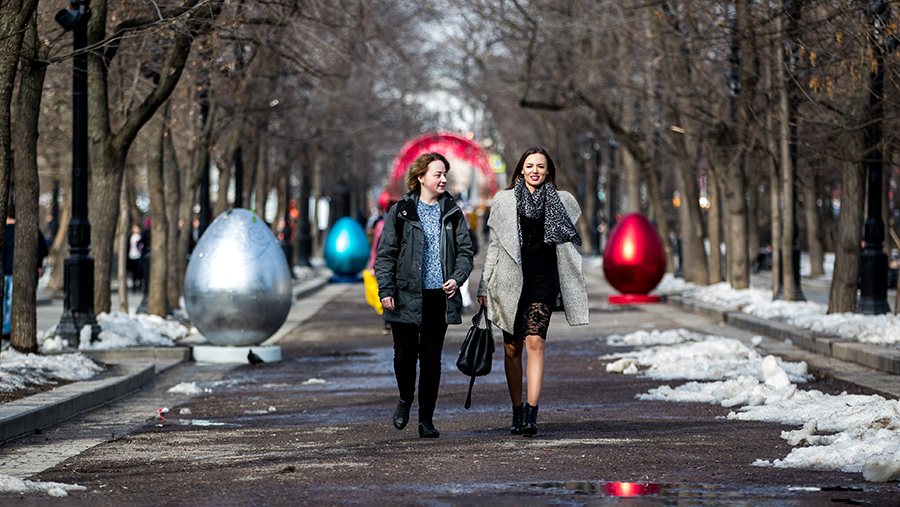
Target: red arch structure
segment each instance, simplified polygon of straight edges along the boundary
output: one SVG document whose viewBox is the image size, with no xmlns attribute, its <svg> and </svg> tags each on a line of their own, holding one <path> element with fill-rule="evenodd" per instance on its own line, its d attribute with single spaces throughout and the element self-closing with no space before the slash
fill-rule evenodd
<svg viewBox="0 0 900 507">
<path fill-rule="evenodd" d="M 465 161 L 480 171 L 486 178 L 492 195 L 497 189 L 497 183 L 486 152 L 474 141 L 454 133 L 435 133 L 426 134 L 410 141 L 403 147 L 394 161 L 392 170 L 391 183 L 391 188 L 406 188 L 401 183 L 409 167 L 416 157 L 424 153 L 433 152 L 439 153 L 450 159 L 457 159 Z"/>
</svg>

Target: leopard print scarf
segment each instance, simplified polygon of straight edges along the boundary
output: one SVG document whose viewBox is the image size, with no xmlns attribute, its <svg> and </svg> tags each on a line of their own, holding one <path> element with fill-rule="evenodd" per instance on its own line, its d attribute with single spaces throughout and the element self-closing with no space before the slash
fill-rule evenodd
<svg viewBox="0 0 900 507">
<path fill-rule="evenodd" d="M 524 178 L 519 178 L 516 182 L 514 190 L 517 202 L 517 213 L 536 220 L 543 216 L 544 222 L 544 242 L 550 244 L 572 242 L 580 246 L 582 241 L 562 203 L 555 187 L 546 181 L 532 193 L 527 190 Z M 522 241 L 521 225 L 518 229 L 520 245 Z"/>
</svg>

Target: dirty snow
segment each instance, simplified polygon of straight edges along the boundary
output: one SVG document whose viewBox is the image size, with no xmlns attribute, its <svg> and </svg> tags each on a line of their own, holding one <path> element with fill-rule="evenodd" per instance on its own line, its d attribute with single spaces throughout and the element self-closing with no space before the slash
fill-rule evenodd
<svg viewBox="0 0 900 507">
<path fill-rule="evenodd" d="M 699 334 L 680 329 L 662 332 L 655 331 L 609 336 L 607 342 L 614 345 L 643 347 L 631 351 L 612 354 L 599 358 L 608 361 L 607 371 L 671 380 L 682 379 L 691 381 L 674 387 L 664 385 L 636 396 L 643 400 L 713 403 L 734 409 L 726 416 L 731 420 L 753 420 L 795 425 L 797 429 L 782 432 L 782 437 L 795 447 L 786 457 L 772 461 L 758 460 L 752 464 L 759 466 L 831 470 L 862 474 L 866 480 L 880 482 L 900 479 L 900 402 L 875 395 L 829 395 L 816 390 L 802 390 L 798 386 L 806 381 L 806 363 L 790 363 L 772 355 L 765 356 L 754 347 L 762 340 L 755 339 L 748 345 L 733 339 Z"/>
</svg>

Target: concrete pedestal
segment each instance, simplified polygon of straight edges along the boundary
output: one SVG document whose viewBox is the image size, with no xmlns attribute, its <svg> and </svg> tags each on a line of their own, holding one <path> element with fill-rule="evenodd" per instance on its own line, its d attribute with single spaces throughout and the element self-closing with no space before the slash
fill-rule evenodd
<svg viewBox="0 0 900 507">
<path fill-rule="evenodd" d="M 257 356 L 265 362 L 281 362 L 281 347 L 268 345 L 266 346 L 253 346 L 239 347 L 204 345 L 193 346 L 193 357 L 196 362 L 213 363 L 249 363 L 248 355 L 251 350 Z"/>
</svg>

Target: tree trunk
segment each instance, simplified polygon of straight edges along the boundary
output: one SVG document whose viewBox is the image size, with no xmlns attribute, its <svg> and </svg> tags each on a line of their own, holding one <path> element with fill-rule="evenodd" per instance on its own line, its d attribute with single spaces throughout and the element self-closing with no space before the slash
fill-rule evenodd
<svg viewBox="0 0 900 507">
<path fill-rule="evenodd" d="M 129 218 L 128 205 L 128 195 L 127 184 L 122 186 L 120 193 L 120 206 L 117 239 L 118 245 L 117 273 L 118 279 L 119 312 L 129 313 L 128 298 L 128 281 L 127 264 L 129 245 L 129 239 L 131 232 L 131 226 Z M 125 177 L 127 180 L 128 176 L 126 173 Z"/>
<path fill-rule="evenodd" d="M 732 287 L 737 290 L 750 288 L 748 251 L 747 246 L 747 208 L 745 198 L 745 191 L 746 187 L 743 167 L 746 157 L 744 153 L 736 163 L 739 169 L 735 171 L 729 171 L 729 184 L 725 186 L 724 194 L 725 198 L 726 216 L 729 223 L 728 229 L 729 239 L 727 248 L 730 255 L 728 271 Z"/>
<path fill-rule="evenodd" d="M 145 281 L 148 285 L 147 314 L 165 317 L 166 313 L 167 279 L 166 275 L 168 220 L 166 209 L 164 186 L 164 148 L 165 124 L 168 118 L 168 102 L 161 113 L 152 118 L 148 125 L 147 182 L 150 204 L 151 228 L 150 265 L 149 279 Z"/>
<path fill-rule="evenodd" d="M 842 159 L 847 161 L 842 164 L 841 199 L 833 272 L 828 305 L 828 314 L 853 312 L 856 308 L 859 285 L 859 268 L 863 235 L 866 181 L 867 171 L 864 158 L 865 134 L 863 129 L 853 130 L 848 127 L 848 132 L 836 140 L 839 146 L 846 146 Z M 854 91 L 850 99 L 847 118 L 847 125 L 858 125 L 868 110 L 868 69 L 862 68 L 859 74 Z"/>
<path fill-rule="evenodd" d="M 819 277 L 824 276 L 824 253 L 821 222 L 821 215 L 819 207 L 817 203 L 817 179 L 815 174 L 810 171 L 807 176 L 807 184 L 803 186 L 804 204 L 804 208 L 806 217 L 808 248 L 809 261 L 811 266 L 810 277 Z"/>
<path fill-rule="evenodd" d="M 0 223 L 5 223 L 13 168 L 11 110 L 12 100 L 19 60 L 19 56 L 27 24 L 31 18 L 38 0 L 11 0 L 0 5 Z M 4 251 L 5 227 L 0 230 L 0 252 Z M 0 290 L 0 319 L 2 321 L 3 295 Z"/>
<path fill-rule="evenodd" d="M 777 103 L 771 94 L 773 87 L 773 65 L 781 65 L 782 48 L 777 44 L 773 45 L 770 44 L 763 53 L 764 58 L 763 73 L 764 87 L 766 91 L 767 108 L 765 114 L 765 140 L 768 151 L 767 161 L 769 165 L 768 170 L 770 207 L 771 235 L 768 250 L 771 256 L 771 281 L 773 298 L 780 286 L 781 261 L 778 254 L 780 250 L 782 231 L 781 226 L 782 222 L 781 211 L 780 175 L 778 158 L 779 148 L 774 129 L 774 125 Z M 776 21 L 777 29 L 780 33 L 780 21 Z"/>
<path fill-rule="evenodd" d="M 710 283 L 718 283 L 723 281 L 721 248 L 722 238 L 722 219 L 720 201 L 720 183 L 717 169 L 711 164 L 707 164 L 707 172 L 709 207 L 707 212 L 708 216 L 708 229 L 707 233 L 710 245 L 709 263 Z"/>
<path fill-rule="evenodd" d="M 39 216 L 39 202 L 40 186 L 38 173 L 37 154 L 38 127 L 43 84 L 46 71 L 46 63 L 49 47 L 39 43 L 36 24 L 33 20 L 28 26 L 22 55 L 21 76 L 17 106 L 15 137 L 14 178 L 16 211 L 16 235 L 19 239 L 14 242 L 12 311 L 10 346 L 22 353 L 32 353 L 38 350 L 37 335 L 36 294 L 39 266 L 39 242 L 45 241 L 40 231 Z"/>
<path fill-rule="evenodd" d="M 761 246 L 759 228 L 760 190 L 760 177 L 759 173 L 755 171 L 747 170 L 748 185 L 747 192 L 749 198 L 747 202 L 748 212 L 747 230 L 748 248 L 748 261 L 752 262 L 758 253 Z M 756 156 L 753 162 L 757 162 Z"/>
<path fill-rule="evenodd" d="M 48 282 L 47 289 L 56 292 L 62 292 L 64 288 L 64 261 L 68 255 L 68 251 L 69 247 L 67 234 L 71 211 L 71 205 L 68 197 L 71 193 L 71 183 L 66 179 L 65 186 L 66 190 L 64 200 L 60 207 L 59 227 L 54 241 L 49 250 L 49 257 L 52 268 Z"/>
<path fill-rule="evenodd" d="M 119 201 L 119 193 L 128 152 L 140 129 L 169 97 L 180 79 L 196 33 L 187 31 L 175 33 L 160 73 L 158 83 L 145 99 L 132 110 L 117 133 L 113 133 L 110 126 L 110 114 L 108 98 L 108 76 L 109 60 L 114 54 L 91 52 L 88 57 L 89 145 L 91 180 L 89 216 L 92 229 L 91 242 L 95 262 L 94 281 L 94 310 L 96 314 L 110 311 L 110 278 L 112 267 L 112 255 Z M 88 46 L 104 41 L 106 35 L 107 5 L 106 0 L 96 0 L 91 4 L 92 14 L 88 22 Z M 208 21 L 218 15 L 222 1 L 218 0 L 191 13 L 184 24 L 191 29 L 208 29 Z"/>
<path fill-rule="evenodd" d="M 165 198 L 164 202 L 165 214 L 167 218 L 166 257 L 166 264 L 167 268 L 165 272 L 167 293 L 165 298 L 169 309 L 179 307 L 179 300 L 181 295 L 183 274 L 180 270 L 178 243 L 179 229 L 183 227 L 191 228 L 190 216 L 179 216 L 181 197 L 180 171 L 171 129 L 166 128 L 163 168 Z"/>
<path fill-rule="evenodd" d="M 680 159 L 676 163 L 676 181 L 681 200 L 679 212 L 682 246 L 683 271 L 685 281 L 694 283 L 698 285 L 708 285 L 709 283 L 702 225 L 698 202 L 699 194 L 697 186 L 696 175 L 691 168 L 687 167 L 687 161 Z"/>
<path fill-rule="evenodd" d="M 265 139 L 261 139 L 258 145 L 257 152 L 257 159 L 254 184 L 255 190 L 255 198 L 254 207 L 256 214 L 260 216 L 265 222 L 265 209 L 269 191 L 270 172 L 271 168 L 268 144 Z"/>
<path fill-rule="evenodd" d="M 856 308 L 859 279 L 859 268 L 861 249 L 862 229 L 861 225 L 864 221 L 865 181 L 865 170 L 862 163 L 846 162 L 843 166 L 841 189 L 841 210 L 838 220 L 838 234 L 834 267 L 829 297 L 828 314 L 853 312 Z M 861 142 L 856 142 L 856 147 L 861 148 Z"/>
</svg>

